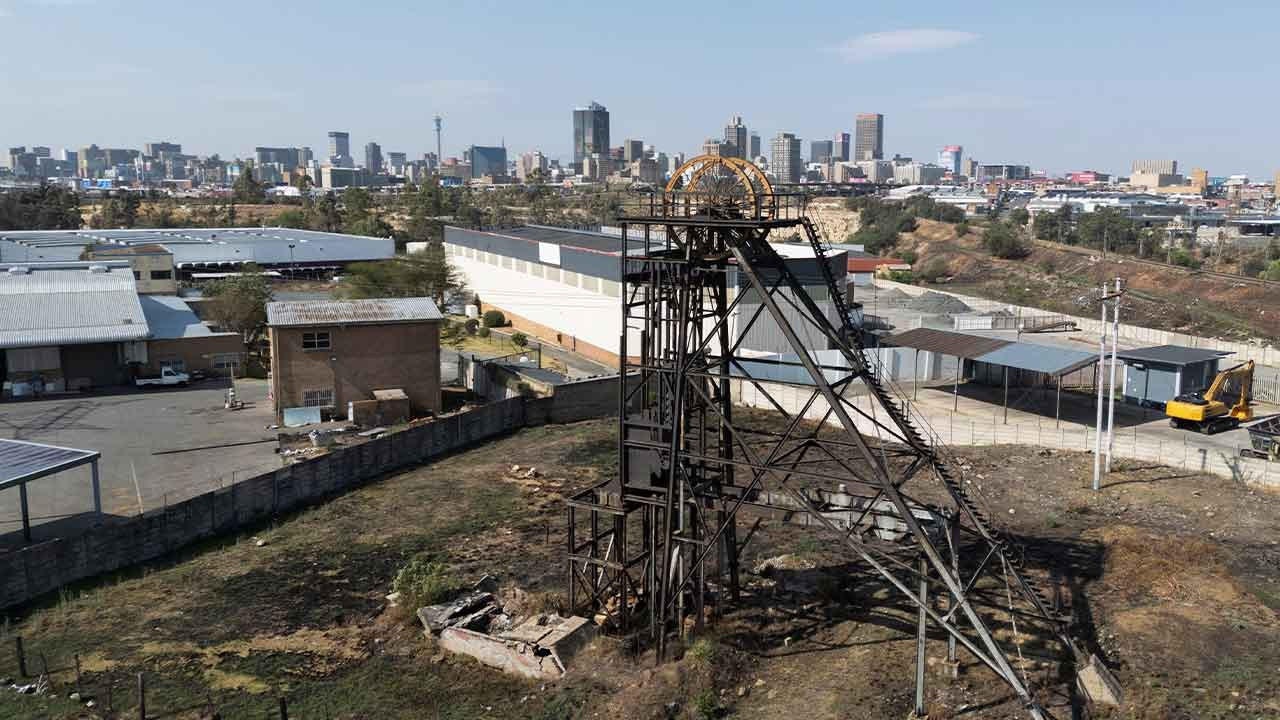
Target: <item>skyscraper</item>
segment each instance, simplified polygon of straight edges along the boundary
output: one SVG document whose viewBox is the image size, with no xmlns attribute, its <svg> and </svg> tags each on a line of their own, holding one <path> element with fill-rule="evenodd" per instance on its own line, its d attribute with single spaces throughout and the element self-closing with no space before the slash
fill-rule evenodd
<svg viewBox="0 0 1280 720">
<path fill-rule="evenodd" d="M 831 161 L 834 153 L 834 141 L 830 140 L 816 140 L 811 142 L 810 162 L 815 163 L 826 163 Z"/>
<path fill-rule="evenodd" d="M 851 137 L 849 133 L 841 131 L 835 134 L 833 142 L 833 160 L 843 162 L 851 160 L 850 151 Z"/>
<path fill-rule="evenodd" d="M 937 163 L 955 176 L 961 175 L 963 148 L 959 145 L 945 146 L 939 153 Z"/>
<path fill-rule="evenodd" d="M 740 116 L 733 116 L 724 129 L 724 142 L 730 149 L 728 154 L 734 157 L 744 158 L 748 156 L 749 148 L 748 131 Z"/>
<path fill-rule="evenodd" d="M 882 159 L 884 155 L 883 148 L 883 114 L 859 114 L 856 119 L 855 138 L 855 159 L 861 161 Z"/>
<path fill-rule="evenodd" d="M 584 159 L 596 153 L 607 159 L 610 150 L 609 115 L 607 108 L 593 101 L 587 107 L 575 109 L 573 113 L 574 124 L 573 159 L 575 172 L 581 172 Z"/>
<path fill-rule="evenodd" d="M 770 169 L 778 182 L 789 183 L 795 183 L 799 181 L 801 169 L 801 140 L 791 133 L 779 132 L 771 142 L 771 158 Z"/>
<path fill-rule="evenodd" d="M 350 166 L 351 162 L 349 143 L 349 133 L 340 131 L 331 131 L 328 133 L 329 141 L 329 161 L 331 165 L 342 167 L 346 167 Z"/>
<path fill-rule="evenodd" d="M 642 140 L 625 139 L 623 146 L 624 152 L 623 160 L 628 163 L 644 158 L 644 145 Z"/>
<path fill-rule="evenodd" d="M 753 160 L 761 155 L 762 146 L 760 134 L 751 132 L 749 140 L 750 149 L 749 154 L 749 159 Z"/>
<path fill-rule="evenodd" d="M 478 179 L 486 176 L 495 177 L 503 177 L 507 175 L 507 155 L 505 146 L 471 146 L 467 153 L 471 164 L 471 178 Z"/>
<path fill-rule="evenodd" d="M 365 153 L 365 167 L 370 174 L 378 174 L 382 172 L 383 168 L 383 158 L 381 148 L 379 144 L 375 142 L 370 142 L 365 145 L 364 151 Z"/>
</svg>

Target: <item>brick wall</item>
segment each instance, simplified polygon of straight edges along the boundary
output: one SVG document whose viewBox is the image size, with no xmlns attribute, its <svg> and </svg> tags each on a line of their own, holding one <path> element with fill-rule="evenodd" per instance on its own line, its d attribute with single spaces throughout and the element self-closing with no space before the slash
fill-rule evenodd
<svg viewBox="0 0 1280 720">
<path fill-rule="evenodd" d="M 242 336 L 238 333 L 221 333 L 210 335 L 185 338 L 148 341 L 148 359 L 147 368 L 152 371 L 158 371 L 162 361 L 181 359 L 187 372 L 198 369 L 208 371 L 213 371 L 214 355 L 236 355 L 243 367 L 245 350 Z"/>
<path fill-rule="evenodd" d="M 334 389 L 336 413 L 345 416 L 348 401 L 372 399 L 374 390 L 399 388 L 405 390 L 415 413 L 439 412 L 441 408 L 440 385 L 439 322 L 425 322 L 369 325 L 278 327 L 270 328 L 272 387 L 277 413 L 283 408 L 303 406 L 303 390 Z M 322 350 L 307 350 L 303 348 L 302 336 L 304 332 L 329 332 L 331 348 Z"/>
<path fill-rule="evenodd" d="M 525 425 L 525 400 L 517 398 L 488 405 L 405 430 L 266 473 L 180 503 L 99 527 L 74 538 L 52 540 L 0 555 L 0 609 L 14 607 L 79 580 L 157 558 L 196 541 L 231 532 L 353 488 L 389 472 L 419 464 L 433 458 L 512 431 Z"/>
</svg>

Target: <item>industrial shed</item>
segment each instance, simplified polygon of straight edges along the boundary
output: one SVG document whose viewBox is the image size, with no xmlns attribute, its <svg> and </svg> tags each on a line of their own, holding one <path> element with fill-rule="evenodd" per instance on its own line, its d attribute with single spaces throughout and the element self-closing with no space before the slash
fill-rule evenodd
<svg viewBox="0 0 1280 720">
<path fill-rule="evenodd" d="M 484 309 L 500 309 L 517 329 L 580 354 L 602 364 L 616 366 L 621 332 L 621 259 L 623 243 L 619 233 L 530 225 L 486 231 L 446 226 L 443 245 L 450 262 L 463 273 L 468 288 L 476 292 Z M 742 294 L 730 320 L 731 333 L 742 348 L 767 353 L 788 352 L 790 345 L 769 315 L 757 312 L 761 305 L 746 288 L 746 280 L 733 271 L 729 277 L 730 301 Z M 817 258 L 807 244 L 774 243 L 774 247 L 834 326 L 841 322 Z M 810 324 L 801 321 L 797 310 L 788 302 L 781 305 L 801 339 L 815 349 L 827 349 L 826 337 Z M 828 266 L 844 292 L 846 258 L 843 250 L 828 255 Z M 634 228 L 629 235 L 628 251 L 643 247 Z M 639 347 L 638 331 L 629 330 L 628 346 Z"/>
<path fill-rule="evenodd" d="M 1035 390 L 1051 387 L 1055 389 L 1055 418 L 1060 417 L 1063 377 L 1097 364 L 1099 358 L 1091 353 L 1050 346 L 932 329 L 920 328 L 889 337 L 886 344 L 957 357 L 962 360 L 963 371 L 956 376 L 953 391 L 958 399 L 959 382 L 962 378 L 983 384 L 998 385 L 1004 387 L 1003 404 L 1007 415 L 1010 387 L 1022 389 L 1022 393 L 1014 402 L 1015 406 Z"/>
<path fill-rule="evenodd" d="M 1169 345 L 1118 351 L 1117 358 L 1125 363 L 1123 394 L 1125 402 L 1163 410 L 1166 403 L 1179 395 L 1207 389 L 1219 371 L 1220 360 L 1230 354 L 1220 351 Z"/>
</svg>

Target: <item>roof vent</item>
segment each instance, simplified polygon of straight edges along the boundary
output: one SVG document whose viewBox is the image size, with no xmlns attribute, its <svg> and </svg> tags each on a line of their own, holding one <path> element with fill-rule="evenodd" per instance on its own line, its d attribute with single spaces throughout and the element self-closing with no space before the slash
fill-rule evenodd
<svg viewBox="0 0 1280 720">
<path fill-rule="evenodd" d="M 90 273 L 99 274 L 103 274 L 109 272 L 109 268 L 105 265 L 98 264 L 90 265 L 88 269 Z"/>
<path fill-rule="evenodd" d="M 11 275 L 26 275 L 30 273 L 30 268 L 22 266 L 13 266 L 8 269 L 8 273 Z"/>
</svg>

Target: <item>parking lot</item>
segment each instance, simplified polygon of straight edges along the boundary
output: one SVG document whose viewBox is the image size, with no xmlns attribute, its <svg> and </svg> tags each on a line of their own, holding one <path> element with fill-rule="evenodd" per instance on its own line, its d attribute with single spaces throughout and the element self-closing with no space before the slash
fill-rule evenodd
<svg viewBox="0 0 1280 720">
<path fill-rule="evenodd" d="M 266 380 L 236 380 L 235 389 L 245 408 L 234 412 L 223 408 L 228 381 L 208 380 L 189 387 L 143 390 L 123 388 L 115 392 L 0 403 L 0 437 L 99 451 L 103 510 L 108 515 L 127 516 L 187 498 L 239 479 L 279 467 L 274 431 L 265 428 L 273 423 Z M 34 540 L 70 533 L 91 520 L 92 496 L 88 466 L 32 482 L 28 488 Z M 20 493 L 16 488 L 0 492 L 0 546 L 21 542 Z"/>
</svg>

